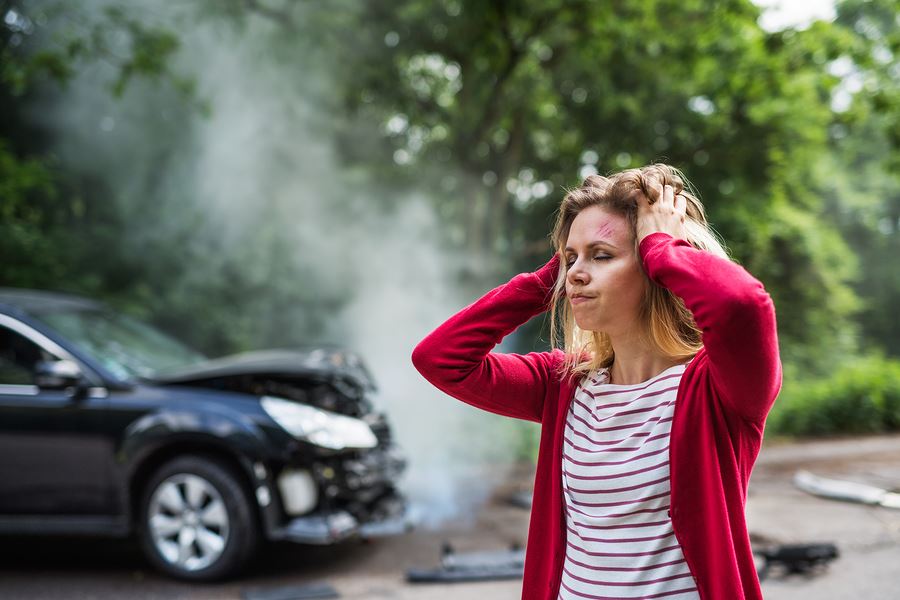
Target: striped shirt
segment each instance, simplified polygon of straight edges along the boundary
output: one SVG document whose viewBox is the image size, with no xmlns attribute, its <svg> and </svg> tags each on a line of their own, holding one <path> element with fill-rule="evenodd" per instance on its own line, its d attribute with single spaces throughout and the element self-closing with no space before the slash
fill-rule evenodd
<svg viewBox="0 0 900 600">
<path fill-rule="evenodd" d="M 677 389 L 687 364 L 673 366 L 643 383 L 631 385 L 610 384 L 608 369 L 602 369 L 585 377 L 577 388 L 567 415 L 563 449 L 563 485 L 566 507 L 567 545 L 559 596 L 561 600 L 601 599 L 608 600 L 658 598 L 677 600 L 700 600 L 695 583 L 674 533 L 668 512 L 670 500 L 669 473 L 669 437 Z"/>
</svg>

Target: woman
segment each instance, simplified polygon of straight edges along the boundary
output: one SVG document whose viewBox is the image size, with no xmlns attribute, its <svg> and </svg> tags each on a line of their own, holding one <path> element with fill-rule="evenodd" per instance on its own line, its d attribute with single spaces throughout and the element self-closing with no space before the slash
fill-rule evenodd
<svg viewBox="0 0 900 600">
<path fill-rule="evenodd" d="M 781 385 L 774 307 L 762 285 L 727 256 L 708 227 L 702 206 L 676 168 L 658 164 L 605 177 L 592 176 L 563 199 L 552 239 L 556 252 L 548 263 L 533 273 L 519 274 L 450 318 L 422 341 L 413 352 L 412 361 L 425 378 L 449 395 L 488 411 L 542 423 L 523 584 L 523 599 L 593 598 L 762 599 L 747 532 L 744 507 L 751 470 L 761 444 L 765 419 Z M 490 353 L 498 342 L 532 317 L 551 309 L 551 345 L 556 346 L 557 315 L 561 302 L 564 348 L 527 355 Z"/>
</svg>

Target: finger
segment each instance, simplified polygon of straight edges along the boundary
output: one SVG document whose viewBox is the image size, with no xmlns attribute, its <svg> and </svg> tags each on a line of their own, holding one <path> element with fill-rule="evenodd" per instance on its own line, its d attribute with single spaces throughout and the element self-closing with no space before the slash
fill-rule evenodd
<svg viewBox="0 0 900 600">
<path fill-rule="evenodd" d="M 650 205 L 656 204 L 662 200 L 663 194 L 662 185 L 655 183 L 653 183 L 648 186 L 648 192 L 646 195 L 647 200 Z"/>
<path fill-rule="evenodd" d="M 676 194 L 674 201 L 674 208 L 676 212 L 681 215 L 686 215 L 686 208 L 687 200 L 685 196 L 681 194 Z"/>
<path fill-rule="evenodd" d="M 632 191 L 632 196 L 635 200 L 638 209 L 642 210 L 647 208 L 654 203 L 654 201 L 649 194 L 645 194 L 639 189 Z"/>
<path fill-rule="evenodd" d="M 663 197 L 662 205 L 669 209 L 674 210 L 674 190 L 672 186 L 668 185 L 664 185 L 662 188 L 662 199 Z"/>
</svg>

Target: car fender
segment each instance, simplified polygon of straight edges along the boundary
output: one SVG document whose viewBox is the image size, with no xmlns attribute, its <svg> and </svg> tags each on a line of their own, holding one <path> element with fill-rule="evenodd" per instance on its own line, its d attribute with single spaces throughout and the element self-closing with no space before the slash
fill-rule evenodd
<svg viewBox="0 0 900 600">
<path fill-rule="evenodd" d="M 160 407 L 134 420 L 124 431 L 117 454 L 120 461 L 133 469 L 143 456 L 160 446 L 179 441 L 207 442 L 215 446 L 221 446 L 254 459 L 263 459 L 274 451 L 261 429 L 246 414 L 229 410 L 225 407 L 210 403 L 200 407 L 190 406 Z"/>
<path fill-rule="evenodd" d="M 277 520 L 280 511 L 271 474 L 266 466 L 271 460 L 282 456 L 286 449 L 278 447 L 262 429 L 256 416 L 246 410 L 235 410 L 219 402 L 198 403 L 192 402 L 158 408 L 139 417 L 126 428 L 115 455 L 122 478 L 120 489 L 124 489 L 126 494 L 123 508 L 132 523 L 138 499 L 131 494 L 155 468 L 173 456 L 184 453 L 209 453 L 226 459 L 238 466 L 249 491 L 254 496 L 263 521 L 267 526 Z M 259 416 L 266 417 L 260 407 Z"/>
</svg>

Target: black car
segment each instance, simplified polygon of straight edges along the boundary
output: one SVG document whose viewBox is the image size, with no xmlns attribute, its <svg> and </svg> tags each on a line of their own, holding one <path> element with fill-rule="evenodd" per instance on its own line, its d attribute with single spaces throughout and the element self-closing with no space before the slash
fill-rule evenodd
<svg viewBox="0 0 900 600">
<path fill-rule="evenodd" d="M 149 561 L 168 574 L 190 580 L 211 580 L 233 575 L 266 539 L 326 545 L 352 536 L 367 538 L 404 532 L 410 525 L 405 501 L 396 486 L 406 465 L 384 416 L 372 404 L 377 388 L 359 356 L 334 347 L 260 351 L 210 359 L 160 331 L 88 299 L 55 293 L 0 288 L 0 533 L 136 535 Z"/>
</svg>

